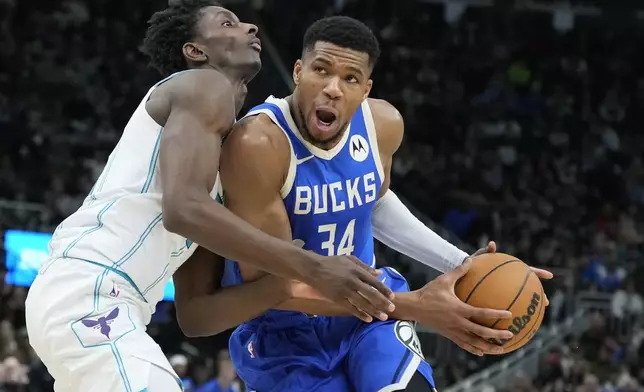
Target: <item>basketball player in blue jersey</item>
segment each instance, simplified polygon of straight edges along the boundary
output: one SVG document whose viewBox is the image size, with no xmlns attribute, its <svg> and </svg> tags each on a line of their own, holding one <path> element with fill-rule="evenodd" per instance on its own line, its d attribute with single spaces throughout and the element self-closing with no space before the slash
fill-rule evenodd
<svg viewBox="0 0 644 392">
<path fill-rule="evenodd" d="M 180 391 L 180 381 L 157 344 L 145 332 L 153 311 L 173 273 L 195 252 L 196 244 L 228 257 L 234 257 L 276 274 L 304 281 L 332 298 L 356 315 L 390 309 L 391 290 L 379 281 L 371 269 L 345 255 L 322 257 L 270 236 L 237 217 L 217 202 L 217 174 L 221 141 L 230 130 L 246 96 L 246 84 L 259 72 L 261 47 L 256 26 L 242 22 L 231 12 L 208 0 L 179 0 L 152 17 L 144 45 L 151 62 L 165 77 L 147 92 L 134 112 L 102 173 L 80 208 L 57 227 L 50 244 L 50 256 L 44 263 L 30 290 L 26 303 L 26 323 L 31 344 L 54 378 L 56 391 Z"/>
<path fill-rule="evenodd" d="M 379 321 L 368 323 L 346 316 L 345 311 L 307 287 L 273 277 L 251 266 L 226 261 L 222 285 L 233 286 L 209 295 L 218 276 L 205 250 L 196 254 L 176 274 L 178 319 L 184 331 L 192 335 L 206 335 L 254 317 L 235 330 L 230 340 L 230 351 L 238 373 L 252 391 L 430 391 L 435 389 L 430 366 L 424 361 L 415 332 L 411 320 L 426 324 L 468 350 L 479 354 L 503 351 L 484 339 L 511 337 L 511 332 L 486 328 L 467 320 L 472 317 L 509 318 L 509 312 L 471 307 L 459 301 L 453 293 L 454 282 L 467 271 L 466 254 L 445 241 L 419 222 L 388 189 L 391 160 L 403 137 L 403 124 L 399 112 L 385 101 L 367 99 L 372 83 L 369 77 L 379 53 L 377 40 L 365 25 L 348 17 L 332 17 L 317 22 L 306 31 L 302 59 L 297 61 L 293 74 L 296 87 L 293 95 L 284 99 L 269 98 L 265 103 L 251 110 L 235 127 L 224 146 L 220 171 L 226 206 L 253 225 L 276 237 L 302 243 L 305 249 L 324 255 L 353 254 L 369 265 L 374 265 L 373 236 L 400 252 L 447 273 L 417 292 L 409 293 L 405 279 L 392 268 L 385 268 L 382 280 L 395 291 L 396 311 L 378 315 Z M 493 244 L 482 252 L 495 250 Z"/>
</svg>

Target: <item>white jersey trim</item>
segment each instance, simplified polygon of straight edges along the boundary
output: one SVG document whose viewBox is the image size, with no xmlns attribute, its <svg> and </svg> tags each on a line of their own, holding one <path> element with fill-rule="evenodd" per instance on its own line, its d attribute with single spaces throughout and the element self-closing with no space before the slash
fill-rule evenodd
<svg viewBox="0 0 644 392">
<path fill-rule="evenodd" d="M 385 174 L 380 155 L 378 142 L 376 129 L 369 103 L 368 104 L 368 99 L 362 102 L 363 115 L 366 129 L 368 134 L 369 142 L 371 146 L 373 156 L 379 176 L 381 181 L 381 186 L 385 180 Z"/>
<path fill-rule="evenodd" d="M 277 126 L 281 129 L 289 144 L 290 152 L 289 169 L 285 180 L 280 190 L 280 195 L 284 200 L 290 192 L 294 184 L 297 168 L 297 158 L 291 141 L 288 135 L 288 131 L 282 128 L 282 127 L 272 111 L 268 109 L 259 109 L 248 112 L 243 118 L 264 114 L 267 115 L 273 122 Z"/>
</svg>

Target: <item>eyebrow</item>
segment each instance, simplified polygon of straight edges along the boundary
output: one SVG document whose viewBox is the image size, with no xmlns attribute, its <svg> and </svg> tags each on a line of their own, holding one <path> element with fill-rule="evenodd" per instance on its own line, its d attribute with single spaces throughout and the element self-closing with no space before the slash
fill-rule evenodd
<svg viewBox="0 0 644 392">
<path fill-rule="evenodd" d="M 217 17 L 223 14 L 225 16 L 239 23 L 240 21 L 236 16 L 236 15 L 231 12 L 232 11 L 226 9 L 222 9 L 220 12 L 219 10 L 215 16 L 216 17 Z"/>
<path fill-rule="evenodd" d="M 327 65 L 331 66 L 333 65 L 332 61 L 322 57 L 317 57 L 312 61 L 317 62 L 321 62 Z M 353 72 L 358 74 L 362 76 L 364 74 L 362 70 L 359 69 L 359 68 L 352 65 L 347 65 L 346 67 Z"/>
</svg>

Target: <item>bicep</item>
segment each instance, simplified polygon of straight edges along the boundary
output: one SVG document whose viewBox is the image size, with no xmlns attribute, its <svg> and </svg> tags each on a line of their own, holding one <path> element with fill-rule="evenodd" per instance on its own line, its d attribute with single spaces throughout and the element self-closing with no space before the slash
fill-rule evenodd
<svg viewBox="0 0 644 392">
<path fill-rule="evenodd" d="M 210 193 L 216 179 L 219 161 L 221 138 L 217 133 L 207 132 L 194 116 L 187 114 L 170 115 L 160 141 L 160 151 L 159 158 L 162 193 L 164 197 L 164 203 L 172 200 L 172 196 L 178 196 L 187 191 L 196 191 Z"/>
<path fill-rule="evenodd" d="M 383 181 L 379 198 L 383 196 L 389 189 L 391 178 L 391 171 L 394 155 L 401 145 L 404 135 L 404 122 L 402 117 L 398 110 L 392 105 L 386 101 L 373 99 L 370 99 L 369 102 L 375 123 L 378 142 L 378 147 L 385 177 Z"/>
<path fill-rule="evenodd" d="M 282 167 L 279 153 L 274 150 L 274 146 L 260 135 L 251 133 L 243 134 L 244 130 L 238 133 L 234 130 L 231 136 L 223 146 L 220 170 L 220 176 L 224 193 L 225 205 L 229 210 L 259 229 L 275 237 L 287 240 L 291 239 L 290 224 L 280 191 L 282 184 Z"/>
<path fill-rule="evenodd" d="M 233 93 L 228 82 L 218 80 L 224 77 L 214 73 L 187 73 L 185 78 L 176 77 L 168 88 L 169 113 L 161 134 L 159 160 L 164 209 L 168 207 L 176 208 L 178 204 L 194 198 L 205 197 L 209 194 L 215 182 L 218 166 L 222 137 L 232 126 L 234 119 L 234 110 Z M 212 86 L 219 86 L 219 89 L 213 89 Z M 172 213 L 172 209 L 166 212 Z"/>
</svg>

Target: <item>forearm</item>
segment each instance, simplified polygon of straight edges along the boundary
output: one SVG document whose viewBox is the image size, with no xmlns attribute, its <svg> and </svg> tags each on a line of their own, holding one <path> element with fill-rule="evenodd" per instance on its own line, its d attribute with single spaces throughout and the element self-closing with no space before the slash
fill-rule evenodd
<svg viewBox="0 0 644 392">
<path fill-rule="evenodd" d="M 339 305 L 324 297 L 313 289 L 309 287 L 297 289 L 292 298 L 279 304 L 276 309 L 294 311 L 323 316 L 351 316 L 351 314 Z M 417 292 L 397 292 L 393 301 L 395 308 L 394 312 L 389 313 L 389 319 L 408 320 L 412 321 L 416 319 L 415 316 L 417 300 Z"/>
<path fill-rule="evenodd" d="M 284 301 L 290 296 L 276 276 L 266 276 L 256 281 L 240 285 L 223 288 L 212 294 L 192 298 L 177 306 L 177 315 L 180 326 L 186 335 L 192 337 L 199 337 L 215 335 L 229 329 L 237 326 L 260 315 Z"/>
<path fill-rule="evenodd" d="M 210 198 L 182 203 L 181 212 L 177 214 L 176 223 L 167 229 L 190 239 L 213 252 L 226 258 L 236 260 L 272 274 L 287 278 L 299 280 L 312 275 L 306 273 L 307 269 L 314 268 L 311 264 L 313 259 L 307 256 L 306 252 L 288 242 L 276 238 L 265 233 L 246 222 L 215 201 Z"/>
<path fill-rule="evenodd" d="M 374 237 L 389 247 L 441 272 L 451 271 L 463 262 L 468 255 L 441 237 L 426 226 L 412 214 L 409 210 L 390 189 L 377 203 L 372 216 L 372 221 Z"/>
</svg>

